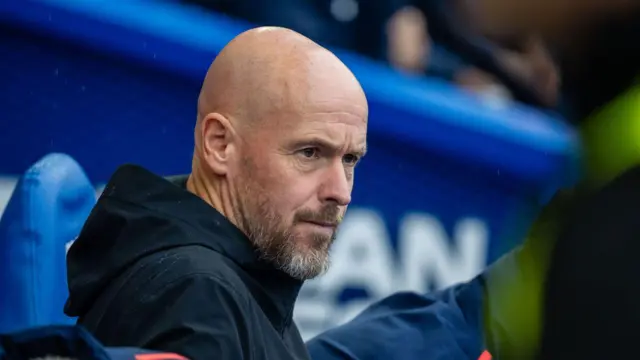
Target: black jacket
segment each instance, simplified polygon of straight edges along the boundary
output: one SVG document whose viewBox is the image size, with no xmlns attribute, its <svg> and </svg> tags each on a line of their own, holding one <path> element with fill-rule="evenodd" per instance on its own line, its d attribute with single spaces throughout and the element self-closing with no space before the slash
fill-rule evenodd
<svg viewBox="0 0 640 360">
<path fill-rule="evenodd" d="M 260 260 L 244 234 L 213 208 L 196 196 L 185 190 L 186 177 L 170 182 L 139 167 L 126 165 L 116 171 L 90 215 L 80 235 L 69 251 L 67 261 L 70 296 L 64 310 L 69 316 L 79 316 L 78 323 L 84 326 L 107 346 L 132 346 L 179 353 L 193 360 L 228 359 L 257 359 L 280 360 L 309 358 L 305 345 L 292 319 L 294 303 L 302 283 Z"/>
</svg>

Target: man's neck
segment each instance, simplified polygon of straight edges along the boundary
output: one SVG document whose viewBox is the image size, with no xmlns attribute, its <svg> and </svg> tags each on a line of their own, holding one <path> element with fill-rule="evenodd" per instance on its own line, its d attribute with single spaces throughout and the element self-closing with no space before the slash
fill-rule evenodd
<svg viewBox="0 0 640 360">
<path fill-rule="evenodd" d="M 194 168 L 187 181 L 187 190 L 201 198 L 228 219 L 229 221 L 238 226 L 232 208 L 232 204 L 230 196 L 229 188 L 221 183 L 210 180 L 199 171 Z"/>
</svg>

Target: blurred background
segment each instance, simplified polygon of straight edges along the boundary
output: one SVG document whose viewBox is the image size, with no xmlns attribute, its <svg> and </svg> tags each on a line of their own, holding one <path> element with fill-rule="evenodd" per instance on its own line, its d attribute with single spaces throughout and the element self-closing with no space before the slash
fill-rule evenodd
<svg viewBox="0 0 640 360">
<path fill-rule="evenodd" d="M 76 236 L 100 188 L 119 165 L 133 162 L 165 176 L 190 172 L 197 93 L 209 63 L 231 38 L 256 24 L 290 27 L 336 52 L 363 84 L 370 106 L 369 155 L 359 168 L 351 207 L 334 248 L 333 266 L 327 275 L 305 285 L 294 315 L 305 338 L 345 321 L 373 301 L 397 290 L 429 291 L 472 278 L 491 262 L 520 243 L 541 208 L 559 188 L 571 186 L 580 176 L 580 145 L 575 126 L 595 104 L 608 100 L 605 85 L 587 93 L 579 81 L 585 65 L 579 44 L 591 38 L 586 26 L 597 15 L 621 10 L 629 1 L 473 0 L 189 0 L 180 1 L 6 0 L 0 3 L 0 210 L 0 259 L 2 288 L 9 289 L 0 302 L 0 330 L 55 321 L 64 322 L 59 305 L 65 300 L 64 250 Z M 616 74 L 616 60 L 609 59 L 610 82 L 629 80 Z M 29 297 L 37 294 L 56 306 L 43 305 Z M 589 66 L 605 66 L 595 58 Z M 40 311 L 38 306 L 49 306 L 52 310 Z"/>
</svg>

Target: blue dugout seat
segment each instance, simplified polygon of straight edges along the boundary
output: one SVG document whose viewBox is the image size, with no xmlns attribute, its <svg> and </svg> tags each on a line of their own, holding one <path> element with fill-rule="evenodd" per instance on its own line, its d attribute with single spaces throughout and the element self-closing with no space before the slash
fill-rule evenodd
<svg viewBox="0 0 640 360">
<path fill-rule="evenodd" d="M 63 312 L 63 306 L 67 297 L 66 268 L 65 254 L 68 247 L 81 230 L 84 222 L 96 201 L 96 196 L 94 188 L 76 161 L 64 154 L 50 154 L 40 160 L 27 170 L 18 183 L 0 221 L 0 334 L 36 326 L 74 323 L 73 319 L 66 317 Z"/>
</svg>

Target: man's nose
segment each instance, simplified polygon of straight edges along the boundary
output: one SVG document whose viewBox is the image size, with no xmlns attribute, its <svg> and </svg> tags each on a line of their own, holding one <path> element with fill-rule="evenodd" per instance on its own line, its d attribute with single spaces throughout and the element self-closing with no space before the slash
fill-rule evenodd
<svg viewBox="0 0 640 360">
<path fill-rule="evenodd" d="M 334 202 L 340 206 L 347 206 L 351 201 L 352 181 L 352 177 L 348 176 L 347 171 L 353 171 L 346 169 L 342 161 L 335 161 L 328 169 L 321 188 L 320 194 L 320 200 L 323 202 Z"/>
</svg>

